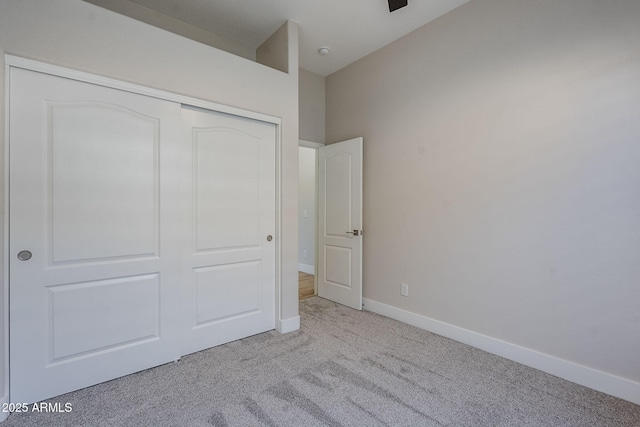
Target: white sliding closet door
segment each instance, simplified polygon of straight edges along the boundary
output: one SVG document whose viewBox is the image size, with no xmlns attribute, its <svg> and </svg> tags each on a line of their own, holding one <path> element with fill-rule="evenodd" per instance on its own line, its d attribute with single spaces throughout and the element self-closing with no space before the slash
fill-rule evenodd
<svg viewBox="0 0 640 427">
<path fill-rule="evenodd" d="M 187 309 L 188 313 L 183 350 L 186 354 L 275 328 L 275 125 L 227 114 L 184 108 L 183 113 L 184 140 L 191 146 L 191 200 L 185 204 L 189 208 L 190 227 L 189 240 L 186 245 L 187 273 L 185 277 Z"/>
<path fill-rule="evenodd" d="M 180 170 L 175 159 L 180 157 L 178 141 L 180 136 L 180 104 L 12 67 L 10 75 L 10 357 L 11 402 L 33 402 L 174 360 L 179 358 L 179 328 L 180 238 L 178 197 Z"/>
<path fill-rule="evenodd" d="M 272 329 L 275 325 L 276 187 L 275 164 L 276 125 L 205 110 L 196 111 L 166 100 L 17 68 L 10 68 L 9 121 L 10 392 L 11 402 L 31 403 L 178 359 L 182 355 Z"/>
</svg>

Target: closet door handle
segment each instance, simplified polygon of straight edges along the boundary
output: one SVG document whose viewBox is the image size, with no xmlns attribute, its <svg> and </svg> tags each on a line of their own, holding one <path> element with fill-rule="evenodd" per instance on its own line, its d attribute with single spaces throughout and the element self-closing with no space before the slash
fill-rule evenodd
<svg viewBox="0 0 640 427">
<path fill-rule="evenodd" d="M 21 250 L 17 255 L 18 260 L 23 261 L 27 261 L 31 259 L 32 258 L 32 254 L 30 251 L 26 250 Z"/>
</svg>

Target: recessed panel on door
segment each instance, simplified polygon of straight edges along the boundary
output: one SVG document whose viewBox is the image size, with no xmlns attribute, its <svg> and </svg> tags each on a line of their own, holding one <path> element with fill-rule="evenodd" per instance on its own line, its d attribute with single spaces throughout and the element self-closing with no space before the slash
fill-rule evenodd
<svg viewBox="0 0 640 427">
<path fill-rule="evenodd" d="M 142 276 L 55 286 L 49 287 L 49 314 L 51 318 L 50 339 L 50 363 L 62 362 L 74 357 L 80 357 L 103 351 L 109 351 L 121 346 L 134 345 L 150 340 L 160 339 L 160 277 L 156 274 Z"/>
<path fill-rule="evenodd" d="M 261 291 L 260 272 L 260 261 L 255 261 L 246 262 L 194 269 L 195 278 L 194 283 L 194 327 L 202 326 L 234 316 L 249 314 L 260 310 Z"/>
<path fill-rule="evenodd" d="M 194 178 L 194 207 L 196 228 L 194 234 L 196 240 L 195 245 L 197 251 L 215 250 L 226 248 L 255 246 L 259 245 L 260 217 L 256 214 L 260 209 L 260 192 L 261 188 L 260 173 L 260 140 L 235 129 L 219 128 L 200 128 L 193 130 Z"/>
<path fill-rule="evenodd" d="M 50 205 L 50 234 L 53 263 L 88 260 L 102 260 L 110 258 L 157 254 L 158 234 L 158 160 L 159 120 L 112 104 L 93 103 L 49 103 L 49 182 L 48 201 Z"/>
<path fill-rule="evenodd" d="M 347 288 L 351 288 L 352 274 L 351 268 L 352 264 L 352 249 L 347 247 L 342 247 L 327 245 L 324 246 L 324 257 L 325 261 L 324 266 L 324 276 L 327 283 Z"/>
<path fill-rule="evenodd" d="M 352 203 L 351 190 L 351 165 L 352 159 L 349 153 L 340 152 L 324 160 L 324 167 L 326 171 L 324 185 L 326 190 L 324 193 L 325 197 L 324 202 L 325 209 L 324 222 L 324 228 L 326 236 L 345 238 L 349 236 L 345 232 L 351 230 L 351 207 Z"/>
</svg>

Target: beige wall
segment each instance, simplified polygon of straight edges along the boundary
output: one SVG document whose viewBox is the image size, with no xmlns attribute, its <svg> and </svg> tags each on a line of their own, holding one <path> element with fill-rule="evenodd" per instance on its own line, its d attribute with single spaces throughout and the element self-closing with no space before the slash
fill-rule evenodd
<svg viewBox="0 0 640 427">
<path fill-rule="evenodd" d="M 255 60 L 256 55 L 255 50 L 239 44 L 233 41 L 214 33 L 202 29 L 155 11 L 132 1 L 128 0 L 83 0 L 85 1 L 106 8 L 149 24 L 200 42 L 219 49 L 244 57 L 251 60 Z"/>
<path fill-rule="evenodd" d="M 289 22 L 286 22 L 265 41 L 256 49 L 256 60 L 257 62 L 283 72 L 288 73 L 289 69 L 289 59 L 288 42 L 289 36 L 288 32 L 289 26 Z"/>
<path fill-rule="evenodd" d="M 325 143 L 325 77 L 316 74 L 300 68 L 299 73 L 299 127 L 300 139 L 321 143 Z"/>
<path fill-rule="evenodd" d="M 364 136 L 364 297 L 639 383 L 640 377 L 640 2 L 636 0 L 597 1 L 593 0 L 475 0 L 326 78 L 327 142 L 331 142 Z M 400 296 L 401 281 L 410 284 L 409 298 Z"/>
<path fill-rule="evenodd" d="M 282 319 L 295 319 L 298 313 L 297 271 L 298 103 L 297 24 L 288 23 L 290 74 L 286 74 L 245 59 L 181 37 L 79 0 L 58 0 L 52 1 L 30 0 L 0 0 L 0 81 L 5 82 L 4 53 L 12 54 L 139 84 L 275 116 L 282 118 L 281 254 L 282 264 L 282 289 L 280 315 Z M 0 156 L 4 157 L 5 149 L 5 83 L 0 86 L 0 118 L 2 125 L 0 132 Z M 4 350 L 0 352 L 0 399 L 6 398 L 6 384 Z M 4 342 L 6 300 L 0 306 L 0 343 Z M 0 291 L 4 296 L 6 282 L 1 280 Z M 0 159 L 0 167 L 4 168 L 4 159 Z M 0 191 L 4 190 L 4 181 L 0 186 Z M 6 176 L 3 169 L 0 177 Z"/>
</svg>

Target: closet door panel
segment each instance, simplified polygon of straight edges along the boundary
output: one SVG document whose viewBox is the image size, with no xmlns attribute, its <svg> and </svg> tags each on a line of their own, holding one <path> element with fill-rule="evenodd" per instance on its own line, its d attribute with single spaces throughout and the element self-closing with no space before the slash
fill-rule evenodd
<svg viewBox="0 0 640 427">
<path fill-rule="evenodd" d="M 10 78 L 10 351 L 11 398 L 16 402 L 34 402 L 174 360 L 179 358 L 180 291 L 181 253 L 180 211 L 177 205 L 182 171 L 175 159 L 180 156 L 180 104 L 91 84 L 20 69 L 12 68 Z"/>
</svg>

